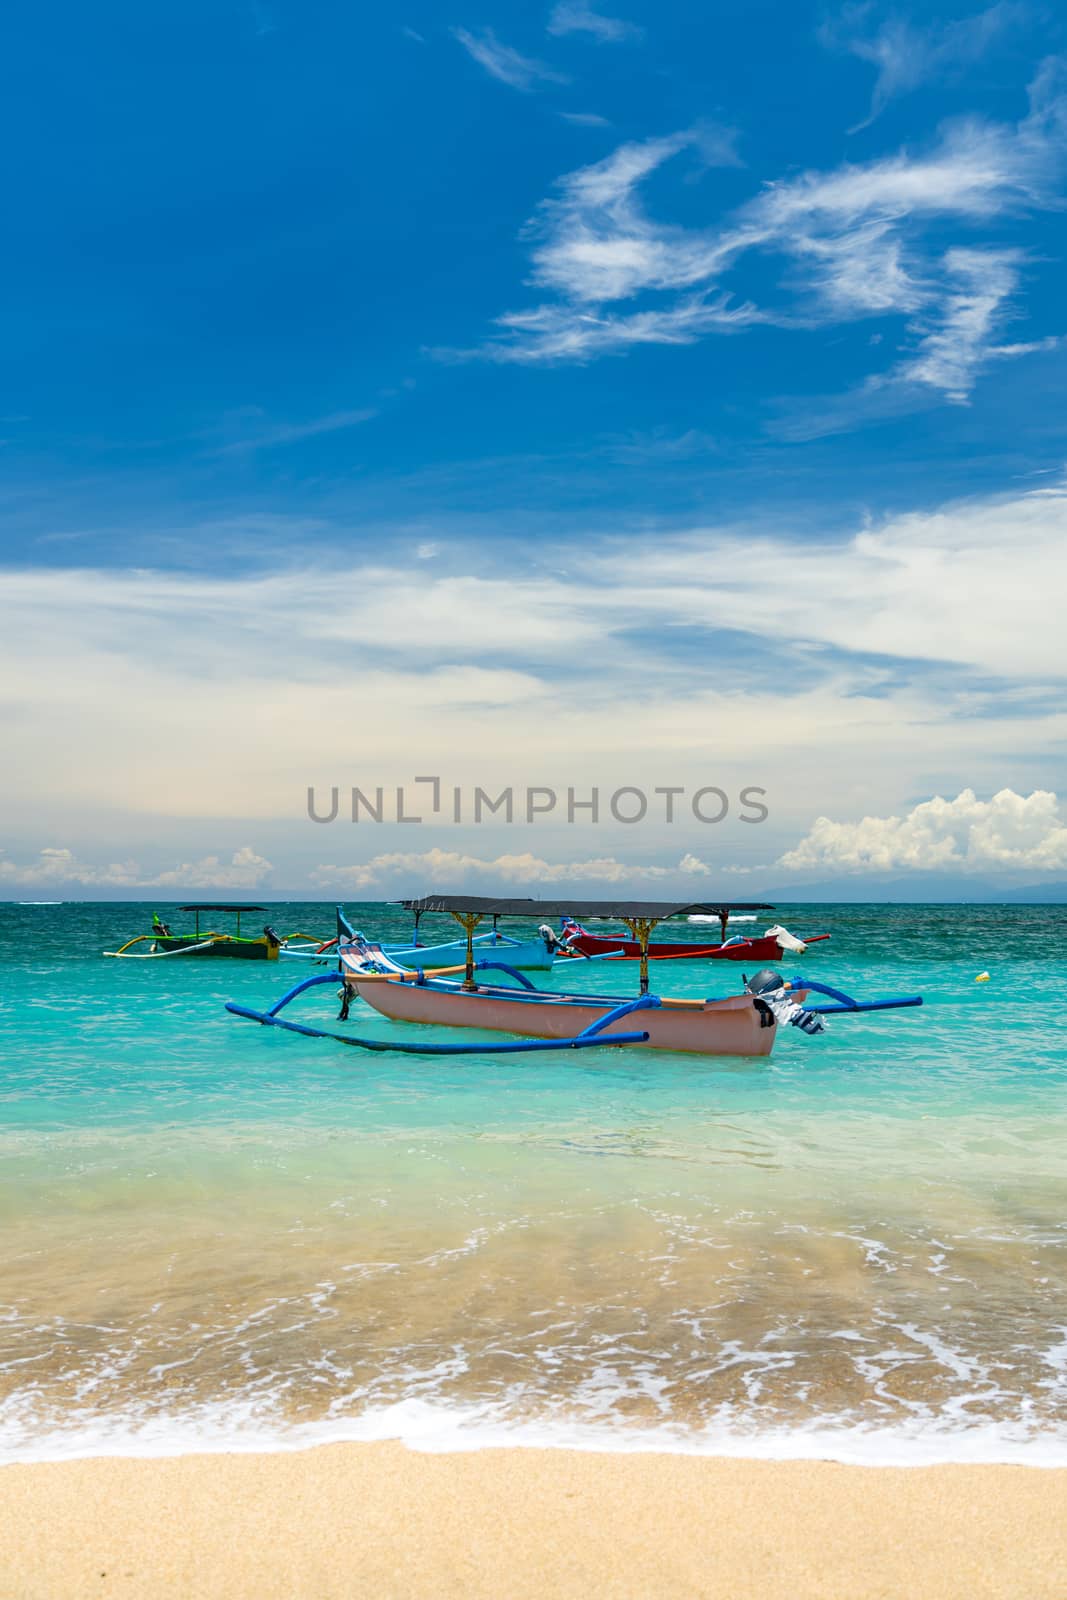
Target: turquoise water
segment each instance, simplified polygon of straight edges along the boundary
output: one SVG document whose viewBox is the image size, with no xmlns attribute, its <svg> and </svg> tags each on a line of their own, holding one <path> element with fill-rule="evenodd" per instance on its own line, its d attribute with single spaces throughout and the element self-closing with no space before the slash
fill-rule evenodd
<svg viewBox="0 0 1067 1600">
<path fill-rule="evenodd" d="M 723 1061 L 619 1049 L 592 1054 L 440 1059 L 366 1054 L 258 1028 L 224 1012 L 225 998 L 260 1007 L 306 973 L 302 964 L 199 960 L 112 962 L 99 955 L 147 926 L 152 908 L 181 925 L 173 906 L 0 906 L 0 1251 L 0 1449 L 9 1456 L 392 1436 L 431 1446 L 519 1440 L 896 1459 L 1067 1459 L 1067 1028 L 1063 1015 L 1065 907 L 790 906 L 783 920 L 797 934 L 829 928 L 834 938 L 799 960 L 800 968 L 862 995 L 922 991 L 924 1009 L 835 1020 L 820 1039 L 786 1029 L 769 1061 Z M 666 992 L 696 995 L 735 990 L 742 969 L 730 963 L 665 964 L 652 970 Z M 635 965 L 584 964 L 548 977 L 552 987 L 635 991 Z M 278 928 L 332 931 L 329 906 L 274 907 Z M 405 937 L 408 921 L 392 907 L 359 907 L 355 919 L 370 933 Z M 419 1038 L 355 1004 L 352 1032 Z M 325 1022 L 337 1009 L 330 988 L 309 995 L 301 1016 Z"/>
</svg>

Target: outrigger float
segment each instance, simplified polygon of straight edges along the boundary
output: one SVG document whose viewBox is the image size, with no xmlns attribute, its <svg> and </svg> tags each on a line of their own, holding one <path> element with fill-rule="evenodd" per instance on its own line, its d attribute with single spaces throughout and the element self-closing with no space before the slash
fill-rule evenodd
<svg viewBox="0 0 1067 1600">
<path fill-rule="evenodd" d="M 359 1049 L 427 1055 L 510 1053 L 634 1044 L 711 1056 L 762 1057 L 771 1053 L 780 1025 L 794 1025 L 808 1033 L 821 1032 L 825 1014 L 845 1015 L 922 1005 L 921 995 L 864 1001 L 800 975 L 787 980 L 768 968 L 743 981 L 741 993 L 710 999 L 666 998 L 649 990 L 649 941 L 652 930 L 667 918 L 716 910 L 703 904 L 679 905 L 657 902 L 550 902 L 499 900 L 465 896 L 439 896 L 422 908 L 449 912 L 464 929 L 466 940 L 463 978 L 404 969 L 355 933 L 338 907 L 338 971 L 312 975 L 286 993 L 266 1012 L 227 1002 L 227 1009 L 234 1015 L 310 1037 L 331 1039 Z M 558 993 L 537 989 L 520 971 L 504 962 L 479 959 L 474 931 L 486 916 L 535 917 L 542 921 L 568 916 L 624 922 L 640 947 L 639 994 L 635 997 Z M 388 1019 L 500 1032 L 520 1036 L 507 1042 L 431 1043 L 371 1039 L 297 1023 L 280 1015 L 296 998 L 317 985 L 339 983 L 343 997 L 338 1021 L 347 1021 L 352 997 L 359 997 Z M 475 978 L 477 973 L 504 972 L 518 987 Z M 808 1004 L 810 993 L 827 996 L 830 1004 Z"/>
<path fill-rule="evenodd" d="M 253 913 L 263 913 L 268 908 L 253 905 L 198 903 L 178 907 L 180 912 L 194 914 L 194 926 L 191 932 L 176 933 L 154 913 L 152 932 L 134 937 L 117 950 L 102 952 L 106 957 L 128 959 L 157 959 L 192 955 L 257 960 L 276 960 L 283 940 L 267 925 L 260 934 L 252 937 L 241 935 L 241 916 Z M 235 931 L 231 933 L 213 929 L 201 930 L 200 921 L 202 914 L 230 913 L 236 917 Z M 135 950 L 135 945 L 150 944 L 150 950 Z"/>
</svg>

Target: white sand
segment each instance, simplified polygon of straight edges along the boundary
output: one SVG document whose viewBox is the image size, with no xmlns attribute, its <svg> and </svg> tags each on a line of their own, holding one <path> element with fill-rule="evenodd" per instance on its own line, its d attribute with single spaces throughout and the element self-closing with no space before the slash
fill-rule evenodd
<svg viewBox="0 0 1067 1600">
<path fill-rule="evenodd" d="M 551 1450 L 488 1450 L 466 1454 L 425 1455 L 391 1444 L 326 1446 L 295 1453 L 109 1459 L 0 1468 L 0 1596 L 26 1600 L 94 1596 L 257 1597 L 483 1597 L 502 1600 L 563 1596 L 605 1600 L 609 1597 L 906 1597 L 910 1600 L 1067 1597 L 1067 1471 L 1010 1467 L 856 1468 L 827 1463 L 771 1463 L 661 1455 L 610 1455 Z"/>
</svg>

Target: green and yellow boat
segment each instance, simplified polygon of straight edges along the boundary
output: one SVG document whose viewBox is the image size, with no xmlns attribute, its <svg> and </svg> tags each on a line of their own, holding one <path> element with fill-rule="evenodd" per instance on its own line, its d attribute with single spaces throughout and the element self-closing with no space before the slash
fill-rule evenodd
<svg viewBox="0 0 1067 1600">
<path fill-rule="evenodd" d="M 259 935 L 250 937 L 241 933 L 241 919 L 243 915 L 266 913 L 267 907 L 239 904 L 196 903 L 178 907 L 180 913 L 191 913 L 195 919 L 192 931 L 175 931 L 156 914 L 152 914 L 152 932 L 135 936 L 117 950 L 103 952 L 105 956 L 128 959 L 156 959 L 186 955 L 254 960 L 277 960 L 282 941 L 268 924 Z M 221 931 L 210 926 L 201 928 L 201 917 L 221 914 L 236 916 L 234 931 Z M 138 950 L 133 947 L 148 943 L 149 950 Z"/>
</svg>

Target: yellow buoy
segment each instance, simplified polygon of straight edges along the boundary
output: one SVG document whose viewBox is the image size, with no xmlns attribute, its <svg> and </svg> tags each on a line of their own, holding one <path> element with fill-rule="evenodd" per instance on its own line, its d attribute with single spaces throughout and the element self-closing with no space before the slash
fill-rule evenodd
<svg viewBox="0 0 1067 1600">
<path fill-rule="evenodd" d="M 977 983 L 982 983 L 990 981 L 990 975 L 988 971 L 984 971 L 976 976 L 975 981 Z"/>
</svg>

